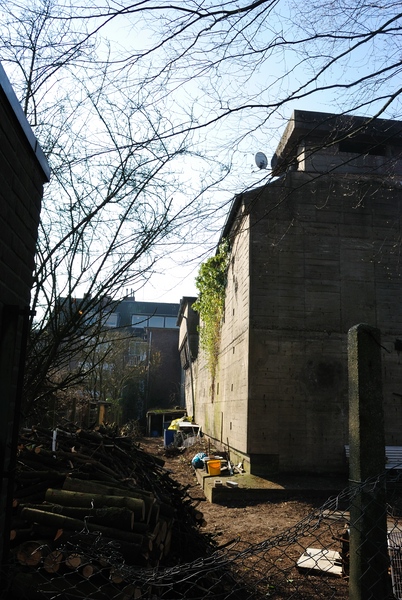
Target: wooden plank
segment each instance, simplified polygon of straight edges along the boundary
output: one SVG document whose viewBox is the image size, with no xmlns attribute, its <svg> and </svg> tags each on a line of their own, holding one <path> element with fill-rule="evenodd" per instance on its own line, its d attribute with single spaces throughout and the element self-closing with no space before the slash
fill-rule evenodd
<svg viewBox="0 0 402 600">
<path fill-rule="evenodd" d="M 336 551 L 325 549 L 320 549 L 308 548 L 297 561 L 297 567 L 303 571 L 313 571 L 324 572 L 336 576 L 342 576 L 342 563 L 340 554 Z"/>
</svg>

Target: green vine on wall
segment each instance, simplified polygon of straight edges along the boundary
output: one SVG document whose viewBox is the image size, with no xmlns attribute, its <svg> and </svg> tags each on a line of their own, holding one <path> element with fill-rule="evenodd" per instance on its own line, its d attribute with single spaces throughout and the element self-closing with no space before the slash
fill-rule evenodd
<svg viewBox="0 0 402 600">
<path fill-rule="evenodd" d="M 229 259 L 229 244 L 227 240 L 223 240 L 220 244 L 216 255 L 206 260 L 201 266 L 196 281 L 196 286 L 199 292 L 198 298 L 192 307 L 199 313 L 201 322 L 199 330 L 200 334 L 200 346 L 206 352 L 208 365 L 213 380 L 214 379 L 218 360 L 221 328 L 221 323 L 224 311 L 225 295 L 227 279 L 227 271 Z"/>
</svg>

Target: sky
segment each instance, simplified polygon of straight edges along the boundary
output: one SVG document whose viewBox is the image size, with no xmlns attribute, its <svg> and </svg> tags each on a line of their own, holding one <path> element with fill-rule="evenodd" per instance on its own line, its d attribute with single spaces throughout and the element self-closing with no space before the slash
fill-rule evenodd
<svg viewBox="0 0 402 600">
<path fill-rule="evenodd" d="M 334 113 L 342 108 L 342 90 L 327 89 L 288 103 L 264 124 L 264 108 L 235 114 L 209 131 L 206 138 L 200 138 L 201 151 L 212 155 L 219 148 L 218 159 L 231 164 L 231 172 L 223 184 L 204 196 L 206 201 L 225 206 L 225 211 L 217 211 L 212 234 L 200 237 L 200 245 L 194 244 L 171 252 L 156 264 L 153 274 L 143 288 L 135 292 L 137 299 L 171 302 L 179 302 L 181 297 L 197 295 L 195 280 L 200 263 L 215 252 L 217 242 L 233 197 L 244 190 L 262 183 L 265 175 L 255 164 L 255 153 L 260 152 L 266 153 L 268 165 L 294 108 Z M 311 66 L 308 55 L 303 57 L 291 51 L 283 52 L 279 50 L 267 55 L 267 60 L 256 66 L 251 75 L 242 72 L 242 62 L 233 65 L 225 64 L 214 81 L 212 90 L 209 80 L 202 77 L 185 81 L 185 75 L 179 70 L 176 78 L 181 84 L 172 95 L 171 116 L 180 120 L 190 105 L 195 111 L 195 118 L 201 118 L 204 111 L 210 111 L 211 116 L 216 112 L 214 90 L 228 106 L 243 101 L 242 97 L 270 102 L 279 98 L 289 89 L 298 89 L 303 77 L 307 77 Z M 328 86 L 335 82 L 350 82 L 356 78 L 356 70 L 360 78 L 370 71 L 374 57 L 383 54 L 387 43 L 382 39 L 377 39 L 374 44 L 359 46 L 353 51 L 353 58 L 342 60 L 323 77 L 322 84 Z M 149 21 L 140 20 L 136 25 L 132 17 L 123 18 L 111 24 L 105 32 L 111 42 L 128 52 L 139 47 L 151 47 L 155 42 L 152 15 Z M 280 31 L 275 20 L 280 14 L 282 21 L 282 33 L 289 38 L 297 23 L 293 21 L 295 8 L 290 0 L 280 2 L 271 14 L 272 23 L 267 19 L 262 23 L 260 37 L 271 36 L 275 28 Z M 330 31 L 334 25 L 326 13 L 326 4 L 324 0 L 320 4 L 321 15 L 306 15 L 307 20 L 306 27 L 317 25 Z M 212 47 L 199 57 L 201 61 L 213 60 L 214 52 Z M 348 17 L 347 13 L 340 21 L 345 27 L 349 28 Z M 257 37 L 251 43 L 258 45 Z M 374 104 L 368 110 L 375 111 Z M 185 61 L 182 68 L 187 69 Z"/>
<path fill-rule="evenodd" d="M 197 54 L 198 63 L 184 60 L 173 74 L 173 79 L 155 90 L 160 95 L 166 94 L 163 106 L 173 124 L 190 113 L 195 120 L 217 114 L 221 107 L 234 107 L 246 99 L 256 106 L 248 111 L 236 112 L 229 118 L 217 123 L 204 135 L 202 131 L 191 140 L 195 151 L 209 157 L 211 170 L 216 169 L 219 173 L 219 164 L 230 166 L 230 173 L 221 184 L 205 194 L 200 201 L 217 208 L 215 212 L 211 209 L 202 233 L 203 222 L 197 231 L 186 231 L 185 243 L 175 247 L 157 247 L 155 251 L 163 257 L 154 266 L 152 275 L 144 286 L 133 290 L 137 299 L 165 302 L 179 302 L 182 297 L 196 295 L 195 279 L 201 262 L 213 254 L 234 195 L 263 183 L 265 174 L 257 168 L 254 158 L 257 152 L 265 153 L 269 163 L 293 110 L 300 109 L 328 112 L 339 112 L 349 101 L 351 90 L 341 88 L 320 90 L 318 83 L 312 95 L 289 101 L 267 120 L 269 105 L 285 96 L 289 89 L 299 89 L 317 58 L 322 59 L 320 47 L 310 46 L 310 53 L 296 54 L 292 48 L 282 51 L 281 39 L 289 38 L 299 25 L 295 17 L 299 5 L 293 0 L 283 0 L 272 4 L 274 10 L 260 25 L 259 33 L 243 48 L 248 49 L 266 39 L 279 41 L 278 45 L 267 51 L 263 62 L 257 63 L 251 73 L 246 70 L 248 58 L 239 54 L 235 63 L 218 64 L 204 77 L 192 78 L 188 76 L 200 64 L 210 68 L 214 61 L 214 37 L 207 38 L 204 51 Z M 393 37 L 375 37 L 369 45 L 357 46 L 352 56 L 347 56 L 325 74 L 320 82 L 324 86 L 348 84 L 357 77 L 363 77 L 376 62 L 380 68 L 399 55 L 397 40 L 392 45 Z M 154 13 L 150 13 L 148 19 L 120 16 L 101 31 L 107 39 L 112 59 L 122 53 L 129 56 L 135 49 L 151 47 L 155 42 Z M 313 11 L 306 11 L 304 27 L 314 33 L 314 27 L 331 32 L 336 25 L 331 19 L 331 11 L 337 3 L 320 0 Z M 189 197 L 202 175 L 202 169 L 208 170 L 208 162 L 193 157 L 193 161 L 185 164 L 182 175 Z M 142 77 L 166 58 L 162 52 L 155 57 L 146 57 L 127 72 L 127 86 L 137 80 L 141 88 Z M 366 4 L 366 9 L 373 12 L 372 23 L 363 22 L 363 27 L 378 26 L 382 18 L 392 17 L 393 5 L 382 3 L 380 12 L 375 5 Z M 345 9 L 340 18 L 345 31 L 366 13 L 356 14 L 350 5 L 350 15 Z M 382 80 L 377 87 L 366 87 L 364 100 L 370 101 L 370 94 L 380 94 L 387 79 Z M 353 114 L 373 114 L 377 107 L 372 102 Z M 233 32 L 222 25 L 220 33 L 223 41 Z M 159 15 L 168 24 L 169 13 Z M 131 293 L 132 289 L 122 290 L 122 294 Z M 99 49 L 106 52 L 106 44 Z M 394 116 L 391 109 L 387 116 Z M 262 103 L 268 107 L 257 106 Z"/>
<path fill-rule="evenodd" d="M 137 294 L 138 299 L 178 302 L 182 296 L 197 294 L 195 283 L 200 261 L 213 254 L 233 196 L 253 186 L 261 185 L 264 174 L 256 166 L 254 158 L 257 152 L 265 152 L 269 163 L 294 109 L 320 111 L 329 113 L 341 111 L 350 101 L 352 90 L 343 87 L 371 72 L 371 68 L 383 68 L 391 51 L 390 36 L 376 36 L 368 43 L 359 45 L 360 39 L 359 35 L 379 26 L 381 21 L 393 16 L 393 7 L 384 3 L 382 7 L 383 15 L 372 5 L 362 6 L 362 13 L 355 12 L 350 6 L 350 16 L 344 8 L 344 14 L 338 13 L 337 21 L 347 33 L 350 28 L 356 27 L 356 40 L 341 42 L 342 46 L 333 48 L 333 55 L 355 45 L 352 55 L 347 55 L 324 74 L 320 84 L 329 87 L 319 92 L 319 84 L 312 84 L 313 94 L 288 103 L 264 124 L 264 110 L 256 110 L 238 114 L 219 125 L 217 136 L 220 140 L 236 141 L 236 147 L 226 148 L 232 167 L 232 174 L 225 183 L 226 189 L 216 189 L 213 193 L 227 209 L 217 220 L 216 234 L 199 248 L 192 248 L 191 253 L 176 254 L 176 260 L 162 260 L 148 283 Z M 318 49 L 317 58 L 321 49 L 313 43 L 310 47 L 311 56 L 295 54 L 291 49 L 282 55 L 280 51 L 267 55 L 267 60 L 257 66 L 251 76 L 246 78 L 239 66 L 225 66 L 226 71 L 216 78 L 214 85 L 219 87 L 219 94 L 223 102 L 227 99 L 228 105 L 242 94 L 247 98 L 271 101 L 281 97 L 289 89 L 297 89 L 311 73 L 313 52 Z M 304 12 L 306 32 L 314 33 L 314 29 L 331 32 L 336 25 L 331 16 L 331 10 L 336 10 L 335 3 L 320 1 L 312 13 Z M 179 88 L 175 97 L 179 104 L 189 100 L 197 99 L 197 106 L 210 109 L 209 87 L 202 78 L 187 83 Z M 298 24 L 294 16 L 298 7 L 290 0 L 278 3 L 277 7 L 283 18 L 282 36 L 289 38 Z M 381 94 L 386 76 L 379 86 L 363 88 L 362 100 L 370 104 L 361 106 L 354 114 L 374 114 L 381 103 L 372 102 L 372 98 Z M 275 21 L 278 17 L 274 11 L 261 27 L 260 36 L 272 36 L 272 31 L 281 29 Z M 122 31 L 127 32 L 126 43 L 130 45 L 133 24 L 129 18 L 118 32 L 112 28 L 110 34 L 112 38 L 117 34 L 120 41 Z M 152 44 L 152 28 L 144 28 L 143 32 L 136 30 L 136 44 Z M 209 152 L 213 148 L 215 141 L 209 137 Z M 225 160 L 225 143 L 222 147 L 222 160 Z M 361 21 L 360 25 L 350 24 L 354 21 Z M 393 117 L 392 110 L 384 116 Z M 332 90 L 333 83 L 340 86 Z M 245 129 L 249 133 L 242 138 Z M 250 44 L 258 45 L 255 39 Z M 141 38 L 142 32 L 147 38 Z"/>
</svg>

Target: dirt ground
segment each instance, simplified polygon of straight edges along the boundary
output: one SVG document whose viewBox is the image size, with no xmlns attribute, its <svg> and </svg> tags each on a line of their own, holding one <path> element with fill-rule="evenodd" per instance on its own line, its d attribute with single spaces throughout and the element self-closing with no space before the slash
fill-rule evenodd
<svg viewBox="0 0 402 600">
<path fill-rule="evenodd" d="M 312 508 L 321 506 L 327 500 L 326 496 L 314 498 L 303 498 L 302 496 L 284 501 L 273 502 L 267 501 L 253 501 L 246 504 L 232 501 L 231 505 L 212 504 L 206 499 L 196 477 L 191 461 L 196 453 L 206 449 L 201 444 L 185 449 L 182 453 L 171 456 L 167 455 L 164 447 L 162 438 L 143 438 L 140 443 L 141 447 L 145 450 L 164 459 L 166 468 L 171 472 L 171 477 L 183 485 L 190 485 L 189 494 L 204 516 L 205 523 L 203 531 L 212 536 L 218 545 L 225 544 L 235 539 L 239 538 L 243 541 L 253 544 L 261 542 L 290 528 L 311 512 Z"/>
<path fill-rule="evenodd" d="M 321 516 L 318 528 L 317 514 L 322 515 L 320 508 L 327 502 L 328 496 L 303 498 L 302 492 L 287 500 L 246 502 L 238 496 L 225 505 L 209 502 L 205 497 L 191 464 L 192 459 L 198 451 L 208 452 L 201 442 L 179 454 L 167 455 L 161 438 L 143 438 L 140 444 L 143 449 L 164 459 L 165 465 L 173 479 L 184 486 L 188 486 L 188 492 L 196 508 L 203 513 L 205 524 L 199 531 L 205 534 L 208 542 L 217 549 L 225 547 L 234 561 L 232 567 L 237 585 L 246 585 L 248 590 L 247 598 L 265 598 L 273 596 L 279 600 L 286 600 L 290 598 L 313 599 L 335 598 L 345 600 L 348 596 L 348 578 L 340 575 L 322 577 L 322 570 L 311 574 L 297 568 L 297 563 L 308 547 L 340 551 L 342 532 L 346 526 L 343 520 L 326 520 L 323 526 Z"/>
</svg>

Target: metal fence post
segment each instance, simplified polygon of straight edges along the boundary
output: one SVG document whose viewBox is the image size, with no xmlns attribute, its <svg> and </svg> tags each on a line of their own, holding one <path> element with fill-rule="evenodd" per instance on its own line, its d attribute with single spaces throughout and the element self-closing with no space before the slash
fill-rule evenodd
<svg viewBox="0 0 402 600">
<path fill-rule="evenodd" d="M 349 330 L 348 338 L 349 388 L 349 428 L 350 462 L 349 472 L 352 500 L 350 511 L 350 565 L 349 600 L 384 600 L 389 597 L 389 590 L 386 507 L 386 499 L 384 478 L 375 478 L 385 470 L 385 449 L 384 424 L 382 400 L 382 377 L 380 331 L 365 324 L 359 324 Z M 372 477 L 375 481 L 367 482 Z"/>
</svg>

